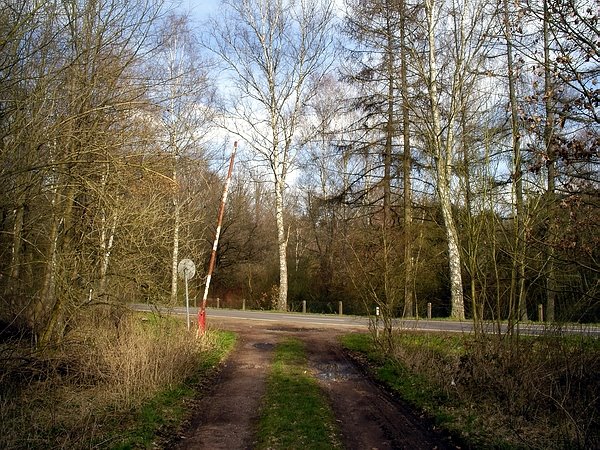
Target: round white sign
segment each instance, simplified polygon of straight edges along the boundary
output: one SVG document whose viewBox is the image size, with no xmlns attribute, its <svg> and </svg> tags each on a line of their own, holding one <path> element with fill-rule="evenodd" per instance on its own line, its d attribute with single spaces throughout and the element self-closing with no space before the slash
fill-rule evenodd
<svg viewBox="0 0 600 450">
<path fill-rule="evenodd" d="M 180 278 L 185 280 L 186 278 L 189 280 L 193 278 L 195 274 L 195 265 L 192 260 L 188 259 L 182 259 L 178 265 L 178 274 Z"/>
</svg>

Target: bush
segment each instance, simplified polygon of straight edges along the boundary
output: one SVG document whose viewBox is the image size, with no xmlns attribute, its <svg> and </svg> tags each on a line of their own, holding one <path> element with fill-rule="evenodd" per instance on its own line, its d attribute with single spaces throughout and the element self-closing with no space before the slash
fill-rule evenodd
<svg viewBox="0 0 600 450">
<path fill-rule="evenodd" d="M 142 404 L 161 392 L 179 384 L 199 371 L 206 354 L 216 346 L 216 336 L 209 332 L 203 339 L 197 340 L 194 332 L 188 332 L 183 322 L 169 317 L 125 314 L 116 321 L 106 320 L 83 320 L 70 329 L 61 345 L 43 352 L 33 352 L 26 343 L 5 342 L 0 349 L 4 364 L 0 370 L 0 448 L 87 448 L 114 435 L 115 424 L 125 428 Z"/>
<path fill-rule="evenodd" d="M 600 386 L 597 376 L 600 371 L 600 341 L 584 337 L 566 337 L 553 334 L 537 337 L 524 337 L 422 334 L 403 331 L 395 335 L 394 351 L 385 358 L 374 342 L 369 349 L 366 345 L 367 336 L 344 338 L 344 345 L 351 350 L 366 352 L 379 377 L 410 403 L 424 410 L 473 448 L 502 448 L 577 449 L 600 448 Z"/>
</svg>

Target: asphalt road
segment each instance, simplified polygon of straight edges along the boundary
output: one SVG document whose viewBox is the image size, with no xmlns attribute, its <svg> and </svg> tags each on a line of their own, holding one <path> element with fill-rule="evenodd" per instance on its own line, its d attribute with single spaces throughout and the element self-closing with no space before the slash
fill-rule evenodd
<svg viewBox="0 0 600 450">
<path fill-rule="evenodd" d="M 375 320 L 374 315 L 370 319 L 364 316 L 288 313 L 272 311 L 240 310 L 218 308 L 207 308 L 207 323 L 209 327 L 212 321 L 217 322 L 225 320 L 271 322 L 282 325 L 289 324 L 311 328 L 330 327 L 355 331 L 368 331 L 370 322 Z M 473 332 L 473 322 L 469 321 L 436 320 L 418 319 L 410 320 L 402 319 L 395 319 L 395 327 L 411 330 L 443 332 L 468 333 Z M 562 334 L 588 335 L 596 338 L 600 338 L 600 327 L 596 326 L 572 324 L 557 326 L 530 322 L 518 324 L 519 333 L 531 335 L 537 335 L 547 332 Z M 186 307 L 159 307 L 162 313 L 186 316 Z M 131 308 L 138 311 L 156 311 L 157 306 L 145 304 L 130 304 Z M 190 307 L 189 312 L 191 325 L 197 321 L 198 308 Z M 483 325 L 486 332 L 494 332 L 498 325 L 486 321 Z M 506 332 L 507 324 L 502 323 L 502 332 Z"/>
</svg>

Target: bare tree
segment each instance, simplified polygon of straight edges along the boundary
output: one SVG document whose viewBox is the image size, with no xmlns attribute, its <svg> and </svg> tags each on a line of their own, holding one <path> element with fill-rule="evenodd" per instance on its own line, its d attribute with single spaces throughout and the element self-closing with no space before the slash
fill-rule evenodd
<svg viewBox="0 0 600 450">
<path fill-rule="evenodd" d="M 270 172 L 272 177 L 277 228 L 280 278 L 278 308 L 283 310 L 287 309 L 288 274 L 287 265 L 288 234 L 285 223 L 285 193 L 287 179 L 294 165 L 297 148 L 295 139 L 305 113 L 306 107 L 329 64 L 332 39 L 330 33 L 333 16 L 331 2 L 317 0 L 289 1 L 244 0 L 224 2 L 224 16 L 214 21 L 211 27 L 213 31 L 209 45 L 221 59 L 230 75 L 232 100 L 227 109 L 224 127 L 236 133 L 251 150 L 254 162 Z"/>
<path fill-rule="evenodd" d="M 434 0 L 425 0 L 425 15 L 427 30 L 428 57 L 424 73 L 430 110 L 430 129 L 428 135 L 428 145 L 433 157 L 437 192 L 439 197 L 446 233 L 450 274 L 452 305 L 451 316 L 457 318 L 464 318 L 463 284 L 461 270 L 461 259 L 459 247 L 458 233 L 454 216 L 452 211 L 451 186 L 453 148 L 454 144 L 454 128 L 453 124 L 443 128 L 440 106 L 440 80 L 438 76 L 438 43 L 436 39 L 437 24 L 439 23 L 439 7 Z M 451 114 L 449 120 L 454 120 Z"/>
<path fill-rule="evenodd" d="M 1 184 L 11 190 L 12 257 L 9 264 L 11 280 L 5 285 L 14 305 L 13 313 L 22 316 L 43 344 L 61 337 L 67 323 L 77 310 L 89 301 L 89 293 L 97 281 L 104 284 L 114 238 L 116 217 L 109 211 L 114 205 L 109 194 L 100 200 L 112 182 L 108 176 L 113 174 L 115 157 L 132 136 L 126 130 L 132 107 L 139 103 L 144 84 L 132 76 L 159 7 L 153 2 L 98 0 L 87 2 L 63 1 L 25 2 L 2 2 L 0 24 L 8 37 L 0 42 L 1 90 L 3 101 L 0 117 L 2 132 L 2 160 Z"/>
<path fill-rule="evenodd" d="M 211 105 L 213 90 L 208 81 L 206 64 L 200 56 L 198 46 L 186 16 L 168 15 L 159 36 L 157 57 L 153 62 L 153 66 L 157 68 L 155 94 L 158 108 L 159 120 L 162 130 L 159 134 L 163 136 L 162 149 L 171 155 L 172 169 L 171 173 L 172 183 L 172 222 L 171 287 L 171 303 L 175 304 L 177 300 L 177 269 L 179 258 L 182 206 L 182 194 L 178 172 L 181 158 L 197 152 L 206 134 L 213 110 Z"/>
<path fill-rule="evenodd" d="M 419 73 L 427 89 L 427 120 L 423 124 L 425 131 L 424 137 L 428 151 L 432 157 L 435 182 L 443 219 L 448 249 L 451 301 L 451 316 L 462 320 L 465 316 L 460 245 L 456 218 L 453 209 L 453 186 L 454 168 L 457 162 L 461 125 L 461 118 L 465 107 L 470 100 L 469 93 L 477 82 L 477 71 L 473 69 L 481 66 L 481 61 L 485 53 L 485 37 L 490 23 L 489 18 L 490 13 L 483 2 L 465 2 L 458 0 L 450 2 L 439 2 L 435 0 L 425 0 L 426 48 L 427 57 L 418 62 Z M 447 57 L 442 59 L 442 49 Z"/>
</svg>

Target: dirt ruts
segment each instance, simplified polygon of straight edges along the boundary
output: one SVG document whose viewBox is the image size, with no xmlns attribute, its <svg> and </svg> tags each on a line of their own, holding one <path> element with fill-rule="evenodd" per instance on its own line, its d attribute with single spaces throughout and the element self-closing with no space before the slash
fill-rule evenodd
<svg viewBox="0 0 600 450">
<path fill-rule="evenodd" d="M 362 372 L 341 348 L 337 338 L 340 332 L 330 329 L 308 329 L 295 327 L 291 324 L 222 321 L 216 325 L 220 328 L 235 331 L 238 335 L 238 344 L 214 382 L 202 395 L 200 400 L 196 402 L 192 420 L 181 435 L 176 449 L 253 449 L 255 441 L 255 433 L 272 357 L 272 348 L 283 338 L 293 336 L 305 342 L 311 371 L 327 394 L 338 423 L 344 448 L 352 450 L 375 449 L 446 449 L 455 448 L 448 439 L 433 430 L 430 423 L 391 396 Z"/>
</svg>

